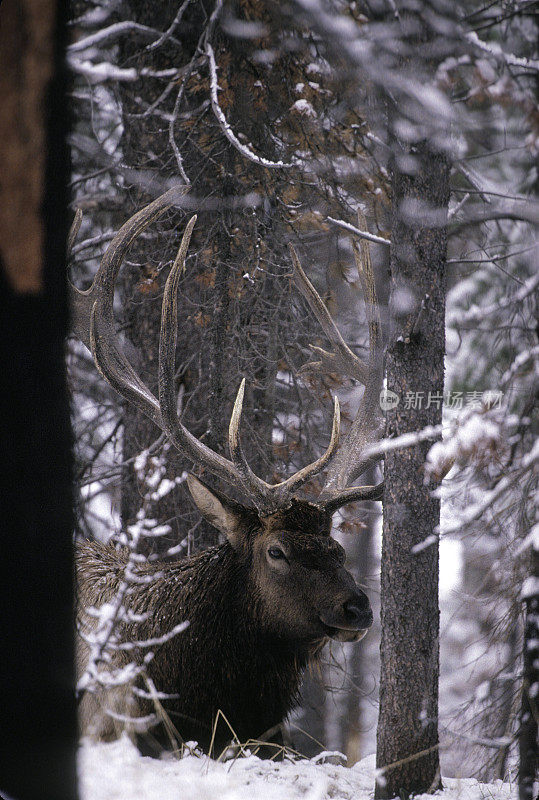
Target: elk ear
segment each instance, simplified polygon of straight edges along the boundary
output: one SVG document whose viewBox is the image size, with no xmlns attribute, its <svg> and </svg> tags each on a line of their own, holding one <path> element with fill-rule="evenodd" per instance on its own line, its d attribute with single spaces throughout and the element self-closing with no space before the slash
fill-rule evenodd
<svg viewBox="0 0 539 800">
<path fill-rule="evenodd" d="M 189 490 L 197 507 L 207 521 L 225 535 L 233 547 L 239 547 L 243 539 L 246 519 L 250 512 L 221 493 L 209 488 L 206 484 L 191 474 L 187 474 L 187 481 Z"/>
</svg>

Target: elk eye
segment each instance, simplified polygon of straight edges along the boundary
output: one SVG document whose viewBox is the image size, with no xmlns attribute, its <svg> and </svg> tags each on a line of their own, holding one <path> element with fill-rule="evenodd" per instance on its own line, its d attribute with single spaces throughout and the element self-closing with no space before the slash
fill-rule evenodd
<svg viewBox="0 0 539 800">
<path fill-rule="evenodd" d="M 281 559 L 287 559 L 282 549 L 276 546 L 269 547 L 267 552 L 271 558 L 276 560 Z"/>
</svg>

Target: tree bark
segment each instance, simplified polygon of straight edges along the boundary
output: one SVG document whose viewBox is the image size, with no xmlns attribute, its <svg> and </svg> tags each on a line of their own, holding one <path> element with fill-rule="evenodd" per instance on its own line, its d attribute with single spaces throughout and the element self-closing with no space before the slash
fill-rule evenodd
<svg viewBox="0 0 539 800">
<path fill-rule="evenodd" d="M 75 800 L 77 730 L 74 695 L 72 541 L 73 528 L 71 442 L 68 401 L 65 381 L 64 344 L 68 317 L 65 269 L 69 160 L 65 141 L 68 128 L 64 50 L 66 29 L 65 4 L 49 0 L 6 0 L 0 10 L 2 45 L 0 53 L 0 137 L 3 158 L 0 191 L 0 289 L 3 301 L 0 319 L 0 361 L 2 365 L 2 390 L 0 397 L 0 516 L 2 523 L 2 580 L 0 584 L 0 687 L 0 794 L 23 800 Z"/>
<path fill-rule="evenodd" d="M 534 784 L 537 774 L 538 707 L 537 702 L 539 682 L 539 613 L 539 549 L 533 547 L 530 574 L 525 584 L 524 598 L 525 606 L 525 621 L 523 645 L 523 679 L 519 734 L 518 732 L 519 752 L 519 769 L 518 774 L 519 800 L 532 800 L 534 793 Z"/>
<path fill-rule="evenodd" d="M 383 541 L 381 587 L 382 618 L 380 708 L 377 737 L 377 766 L 385 771 L 376 785 L 376 798 L 389 798 L 398 795 L 432 791 L 440 787 L 438 744 L 439 611 L 438 606 L 438 537 L 434 532 L 439 523 L 440 502 L 430 496 L 430 488 L 424 485 L 422 469 L 429 443 L 389 454 L 385 463 Z M 393 171 L 393 194 L 390 308 L 394 323 L 387 358 L 387 388 L 399 395 L 399 405 L 387 414 L 386 436 L 396 436 L 441 422 L 445 344 L 444 317 L 445 305 L 446 219 L 449 196 L 449 166 L 444 156 L 431 151 L 427 142 L 421 142 L 409 154 L 415 165 L 414 174 L 405 174 L 395 163 Z"/>
</svg>

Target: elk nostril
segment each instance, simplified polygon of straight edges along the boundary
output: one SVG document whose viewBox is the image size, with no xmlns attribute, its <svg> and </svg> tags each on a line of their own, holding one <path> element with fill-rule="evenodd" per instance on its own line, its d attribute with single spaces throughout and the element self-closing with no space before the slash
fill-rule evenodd
<svg viewBox="0 0 539 800">
<path fill-rule="evenodd" d="M 359 628 L 367 628 L 371 626 L 373 621 L 373 617 L 367 597 L 365 596 L 344 603 L 343 608 L 348 622 Z"/>
<path fill-rule="evenodd" d="M 344 606 L 345 615 L 348 621 L 355 624 L 362 614 L 361 610 L 357 604 L 349 601 L 350 602 L 345 603 Z"/>
<path fill-rule="evenodd" d="M 351 602 L 359 608 L 362 612 L 370 611 L 370 603 L 367 595 L 362 592 L 360 592 Z"/>
</svg>

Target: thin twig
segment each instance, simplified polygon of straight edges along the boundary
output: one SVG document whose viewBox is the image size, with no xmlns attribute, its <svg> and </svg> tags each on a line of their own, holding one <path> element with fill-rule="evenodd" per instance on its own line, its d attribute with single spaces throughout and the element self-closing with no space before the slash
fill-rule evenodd
<svg viewBox="0 0 539 800">
<path fill-rule="evenodd" d="M 391 240 L 371 233 L 370 232 L 361 230 L 355 226 L 343 220 L 338 220 L 329 216 L 327 216 L 326 220 L 350 233 L 352 233 L 356 236 L 378 244 L 382 244 L 386 246 L 391 246 Z"/>
</svg>

